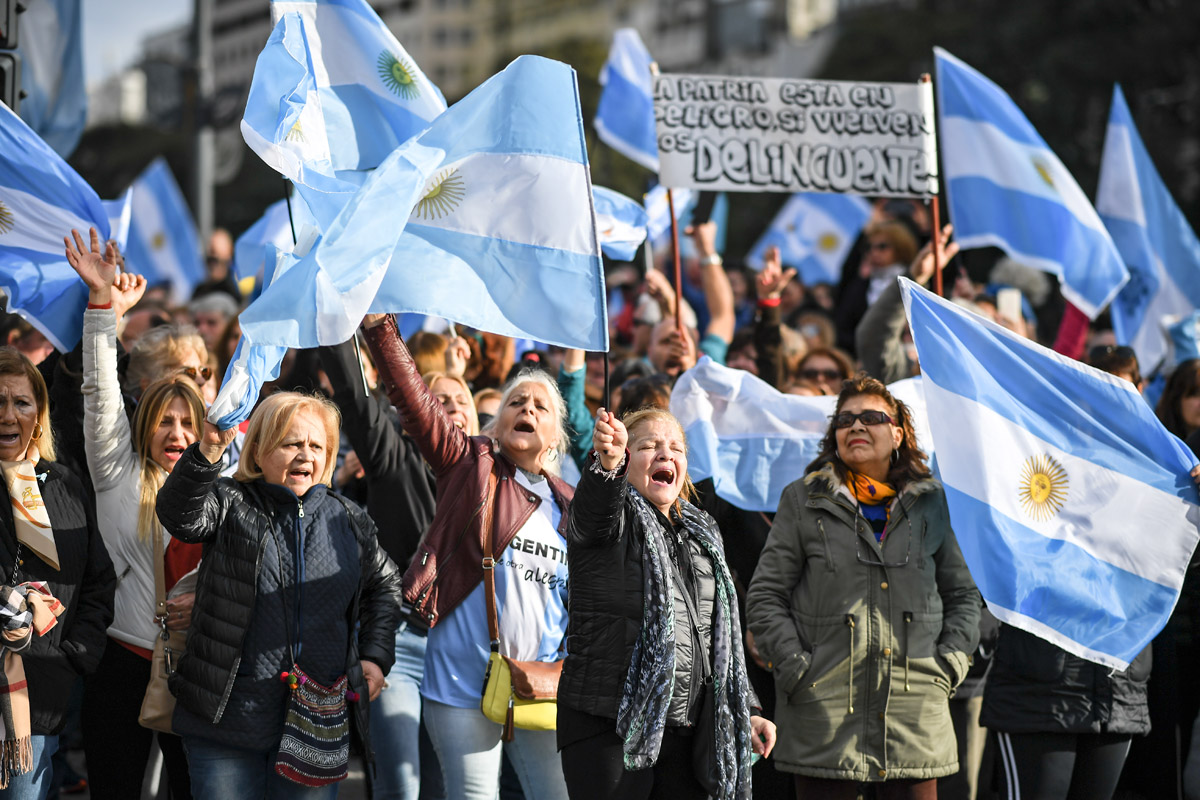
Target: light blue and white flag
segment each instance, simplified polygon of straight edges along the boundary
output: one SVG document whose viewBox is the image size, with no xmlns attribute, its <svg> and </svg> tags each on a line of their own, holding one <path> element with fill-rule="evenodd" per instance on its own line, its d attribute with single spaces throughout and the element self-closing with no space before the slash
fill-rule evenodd
<svg viewBox="0 0 1200 800">
<path fill-rule="evenodd" d="M 1163 325 L 1200 308 L 1200 242 L 1160 177 L 1140 137 L 1120 87 L 1115 86 L 1097 190 L 1096 209 L 1112 237 L 1130 273 L 1130 279 L 1112 303 L 1113 327 L 1119 342 L 1134 347 L 1143 371 L 1149 373 L 1167 354 L 1167 341 Z"/>
<path fill-rule="evenodd" d="M 1128 279 L 1128 272 L 1103 223 L 1079 185 L 1006 93 L 983 75 L 940 48 L 935 48 L 938 102 L 938 126 L 950 213 L 958 243 L 964 248 L 998 246 L 1012 258 L 1060 277 L 1064 296 L 1092 319 L 1111 301 Z"/>
<path fill-rule="evenodd" d="M 183 303 L 190 299 L 193 288 L 204 279 L 206 274 L 197 232 L 188 205 L 165 159 L 159 156 L 137 177 L 131 187 L 131 218 L 128 243 L 125 252 L 127 270 L 145 275 L 149 285 L 169 284 L 174 303 Z"/>
<path fill-rule="evenodd" d="M 806 397 L 782 393 L 748 372 L 723 366 L 704 356 L 693 369 L 681 374 L 671 394 L 670 408 L 688 437 L 688 472 L 693 482 L 713 477 L 716 494 L 735 506 L 752 511 L 776 512 L 783 489 L 804 474 L 805 468 L 816 458 L 836 405 L 836 396 Z M 919 446 L 929 455 L 933 454 L 919 377 L 892 383 L 888 388 L 894 396 L 910 408 Z"/>
<path fill-rule="evenodd" d="M 82 0 L 31 0 L 19 18 L 19 52 L 22 59 L 22 88 L 27 95 L 20 101 L 20 117 L 65 160 L 74 152 L 84 129 L 87 113 L 87 100 L 84 76 L 82 26 Z"/>
<path fill-rule="evenodd" d="M 278 378 L 282 362 L 289 348 L 285 346 L 251 344 L 243 331 L 223 378 L 220 391 L 208 411 L 208 419 L 222 431 L 235 426 L 248 419 L 259 398 L 263 384 Z M 264 248 L 263 286 L 269 286 L 298 263 L 298 259 L 267 244 Z"/>
<path fill-rule="evenodd" d="M 801 281 L 808 285 L 823 283 L 837 284 L 841 280 L 842 264 L 870 215 L 871 205 L 860 196 L 829 193 L 798 193 L 791 195 L 746 257 L 746 263 L 756 270 L 762 270 L 764 254 L 769 246 L 779 247 L 782 264 L 796 269 Z"/>
<path fill-rule="evenodd" d="M 648 237 L 652 243 L 657 243 L 670 233 L 671 219 L 671 211 L 666 187 L 660 184 L 652 188 L 643 198 L 648 217 L 647 228 Z M 677 218 L 682 219 L 685 214 L 689 214 L 700 193 L 685 188 L 673 190 L 673 197 Z M 682 227 L 680 231 L 682 239 Z"/>
<path fill-rule="evenodd" d="M 902 279 L 905 306 L 922 367 L 926 404 L 954 530 L 970 570 L 991 611 L 1003 621 L 1030 632 L 1074 654 L 1116 669 L 1124 669 L 1165 624 L 1178 598 L 1188 561 L 1200 538 L 1196 487 L 1187 473 L 1198 463 L 1184 443 L 1166 431 L 1131 383 L 1065 357 L 1002 328 Z"/>
<path fill-rule="evenodd" d="M 593 186 L 593 193 L 600 245 L 605 255 L 615 260 L 632 261 L 638 248 L 646 238 L 647 214 L 644 208 L 634 200 L 605 187 Z"/>
<path fill-rule="evenodd" d="M 8 295 L 7 308 L 31 322 L 60 352 L 70 351 L 81 338 L 83 314 L 89 291 L 66 260 L 63 239 L 75 228 L 86 237 L 88 229 L 95 226 L 102 242 L 110 237 L 109 212 L 95 192 L 73 169 L 4 104 L 0 103 L 0 288 Z"/>
<path fill-rule="evenodd" d="M 623 155 L 657 174 L 659 164 L 653 102 L 653 85 L 650 67 L 653 60 L 636 30 L 631 28 L 623 28 L 615 31 L 609 56 L 599 75 L 599 82 L 603 87 L 594 122 L 597 133 L 601 140 Z"/>
<path fill-rule="evenodd" d="M 521 56 L 450 109 L 414 142 L 420 147 L 440 153 L 440 162 L 412 211 L 371 311 L 408 312 L 443 317 L 479 329 L 517 338 L 594 351 L 607 351 L 608 337 L 604 282 L 575 72 L 565 64 L 534 56 Z M 405 206 L 391 200 L 386 211 L 392 219 Z"/>
<path fill-rule="evenodd" d="M 293 192 L 291 199 L 291 213 L 289 217 L 288 200 L 281 200 L 268 207 L 260 218 L 237 239 L 235 244 L 234 267 L 238 280 L 260 276 L 266 263 L 268 246 L 272 246 L 284 253 L 292 253 L 295 244 L 306 239 L 306 231 L 316 228 L 317 224 L 303 199 Z"/>
<path fill-rule="evenodd" d="M 110 225 L 110 239 L 116 242 L 123 254 L 127 245 L 132 216 L 132 187 L 128 187 L 119 198 L 112 200 L 104 200 L 102 203 L 107 213 Z"/>
</svg>

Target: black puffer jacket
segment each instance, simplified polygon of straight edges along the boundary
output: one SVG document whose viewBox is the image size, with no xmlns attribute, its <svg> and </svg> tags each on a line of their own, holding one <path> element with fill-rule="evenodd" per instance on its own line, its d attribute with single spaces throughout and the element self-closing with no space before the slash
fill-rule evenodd
<svg viewBox="0 0 1200 800">
<path fill-rule="evenodd" d="M 596 716 L 615 719 L 632 653 L 643 624 L 643 580 L 642 556 L 645 534 L 628 497 L 630 490 L 623 474 L 608 481 L 585 466 L 572 503 L 566 533 L 572 576 L 569 586 L 569 619 L 566 655 L 557 698 L 562 706 Z M 676 545 L 675 562 L 687 558 L 692 568 L 678 571 L 674 584 L 676 629 L 675 688 L 668 710 L 667 725 L 694 724 L 702 682 L 701 654 L 705 652 L 711 665 L 713 602 L 717 589 L 712 564 L 689 539 Z M 699 616 L 698 626 L 691 625 L 679 582 L 687 572 L 693 573 L 688 588 Z"/>
<path fill-rule="evenodd" d="M 52 594 L 66 607 L 57 624 L 46 636 L 34 636 L 29 648 L 22 653 L 29 690 L 32 733 L 42 735 L 57 735 L 64 725 L 69 697 L 76 677 L 93 673 L 107 644 L 106 630 L 113 620 L 113 601 L 116 584 L 115 571 L 96 524 L 93 506 L 78 479 L 61 465 L 43 460 L 36 467 L 42 496 L 52 526 L 60 564 L 57 572 L 27 548 L 22 548 L 22 564 L 17 567 L 16 582 L 46 581 Z M 17 543 L 14 531 L 12 505 L 5 496 L 0 517 L 0 561 L 3 581 L 12 582 Z"/>
<path fill-rule="evenodd" d="M 270 513 L 277 505 L 256 482 L 245 484 L 218 477 L 220 465 L 207 463 L 195 444 L 184 453 L 157 496 L 157 514 L 166 530 L 181 541 L 205 543 L 186 653 L 170 682 L 171 690 L 186 709 L 203 718 L 219 722 L 231 693 L 247 629 L 254 611 L 263 543 L 275 525 L 281 536 L 287 534 L 281 527 L 292 523 Z M 361 583 L 350 609 L 349 628 L 359 632 L 348 643 L 346 670 L 351 688 L 363 698 L 369 696 L 359 659 L 372 660 L 386 675 L 394 662 L 394 636 L 399 617 L 400 573 L 376 541 L 374 524 L 364 512 L 347 502 L 360 555 Z M 355 702 L 353 720 L 366 760 L 370 761 L 368 702 Z"/>
<path fill-rule="evenodd" d="M 1147 703 L 1147 682 L 1151 666 L 1151 653 L 1149 645 L 1137 656 L 1126 671 L 1119 672 L 1073 655 L 1058 647 L 1025 631 L 1004 624 L 1001 628 L 991 669 L 986 680 L 980 724 L 988 728 L 1009 733 L 1101 733 L 1143 735 L 1150 731 L 1150 722 Z"/>
</svg>

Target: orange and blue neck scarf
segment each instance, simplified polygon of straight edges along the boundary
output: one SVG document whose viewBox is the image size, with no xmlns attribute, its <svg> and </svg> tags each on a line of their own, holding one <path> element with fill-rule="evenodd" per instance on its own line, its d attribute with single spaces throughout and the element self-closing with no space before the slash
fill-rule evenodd
<svg viewBox="0 0 1200 800">
<path fill-rule="evenodd" d="M 848 489 L 856 500 L 861 514 L 871 526 L 878 541 L 882 541 L 890 515 L 891 499 L 897 495 L 895 489 L 887 483 L 876 481 L 864 475 L 851 472 L 849 476 Z"/>
</svg>

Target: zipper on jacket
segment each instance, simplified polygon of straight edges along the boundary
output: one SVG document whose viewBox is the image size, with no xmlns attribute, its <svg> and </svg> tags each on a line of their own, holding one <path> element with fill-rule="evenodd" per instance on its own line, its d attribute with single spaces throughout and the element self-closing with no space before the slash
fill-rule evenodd
<svg viewBox="0 0 1200 800">
<path fill-rule="evenodd" d="M 823 520 L 818 517 L 817 522 L 818 528 L 822 541 L 824 547 L 827 566 L 826 571 L 836 573 L 837 569 L 829 543 L 827 535 L 823 525 Z"/>
<path fill-rule="evenodd" d="M 298 517 L 303 519 L 304 515 L 303 502 L 301 499 L 298 499 Z"/>
<path fill-rule="evenodd" d="M 853 679 L 854 645 L 855 616 L 852 614 L 846 614 L 846 621 L 849 631 L 849 645 L 850 649 L 848 687 L 848 713 L 853 714 Z"/>
<path fill-rule="evenodd" d="M 229 699 L 231 695 L 233 686 L 242 657 L 241 653 L 248 628 L 242 632 L 242 638 L 239 644 L 239 654 L 235 660 L 222 695 L 221 701 L 212 721 L 214 725 L 220 722 Z M 257 587 L 265 548 L 266 537 L 264 535 L 258 545 L 254 573 L 255 586 Z"/>
<path fill-rule="evenodd" d="M 904 688 L 906 692 L 910 691 L 909 674 L 909 652 L 910 630 L 910 624 L 913 619 L 913 613 L 909 611 L 903 612 L 903 619 L 905 624 L 904 628 L 905 670 L 905 677 Z"/>
<path fill-rule="evenodd" d="M 443 561 L 446 563 L 450 563 L 455 553 L 461 544 L 464 537 L 471 524 L 481 511 L 488 498 L 484 497 L 480 502 L 460 532 L 452 548 Z M 427 586 L 422 590 L 412 607 L 432 624 L 435 614 L 425 614 L 424 602 L 429 593 L 436 583 L 439 576 L 436 571 L 434 575 Z M 429 553 L 427 548 L 421 564 L 427 560 Z"/>
</svg>

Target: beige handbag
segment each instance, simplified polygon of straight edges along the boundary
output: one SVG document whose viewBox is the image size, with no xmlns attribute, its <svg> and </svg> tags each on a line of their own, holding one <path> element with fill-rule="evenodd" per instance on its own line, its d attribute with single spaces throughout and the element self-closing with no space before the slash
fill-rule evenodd
<svg viewBox="0 0 1200 800">
<path fill-rule="evenodd" d="M 167 594 L 165 589 L 164 560 L 161 526 L 156 524 L 154 528 L 153 543 L 156 604 L 156 620 L 160 623 L 161 633 L 156 637 L 151 662 L 151 673 L 139 715 L 139 724 L 150 729 L 166 733 L 172 733 L 171 723 L 176 701 L 168 688 L 168 678 L 174 671 L 179 657 L 183 654 L 186 643 L 186 631 L 172 631 L 167 628 L 168 613 L 166 608 Z"/>
</svg>

